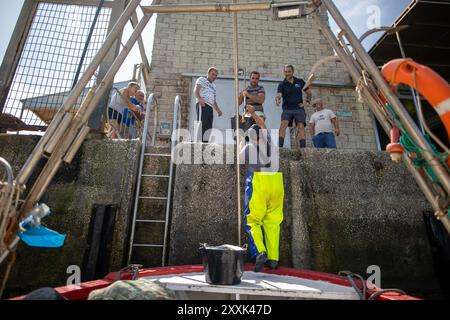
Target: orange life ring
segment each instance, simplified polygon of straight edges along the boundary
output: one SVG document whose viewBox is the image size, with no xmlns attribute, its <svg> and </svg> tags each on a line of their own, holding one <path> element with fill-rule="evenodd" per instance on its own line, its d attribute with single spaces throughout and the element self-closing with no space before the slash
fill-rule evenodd
<svg viewBox="0 0 450 320">
<path fill-rule="evenodd" d="M 410 59 L 395 59 L 383 65 L 382 73 L 387 82 L 388 82 L 392 85 L 405 84 L 419 91 L 426 100 L 434 107 L 446 129 L 450 141 L 450 87 L 449 83 L 433 70 Z"/>
</svg>

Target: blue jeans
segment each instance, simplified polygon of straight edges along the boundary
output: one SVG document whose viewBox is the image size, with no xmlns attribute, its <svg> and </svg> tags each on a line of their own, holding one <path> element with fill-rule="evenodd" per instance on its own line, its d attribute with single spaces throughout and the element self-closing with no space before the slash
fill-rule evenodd
<svg viewBox="0 0 450 320">
<path fill-rule="evenodd" d="M 324 132 L 318 134 L 314 136 L 313 141 L 314 147 L 319 148 L 336 148 L 335 135 L 331 132 Z"/>
</svg>

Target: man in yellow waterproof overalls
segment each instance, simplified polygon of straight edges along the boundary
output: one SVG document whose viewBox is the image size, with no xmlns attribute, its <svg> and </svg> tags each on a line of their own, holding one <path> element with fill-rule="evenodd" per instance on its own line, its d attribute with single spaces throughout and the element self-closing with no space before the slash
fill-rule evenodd
<svg viewBox="0 0 450 320">
<path fill-rule="evenodd" d="M 241 140 L 240 162 L 247 164 L 247 176 L 245 182 L 245 210 L 243 218 L 246 230 L 249 236 L 249 246 L 251 257 L 256 257 L 254 272 L 261 272 L 265 265 L 273 269 L 277 269 L 279 257 L 279 248 L 280 226 L 283 219 L 283 210 L 284 190 L 282 173 L 278 171 L 278 148 L 271 149 L 271 139 L 267 131 L 263 118 L 256 114 L 255 109 L 249 105 L 246 111 L 250 113 L 255 124 L 251 126 L 247 133 L 247 143 Z"/>
</svg>

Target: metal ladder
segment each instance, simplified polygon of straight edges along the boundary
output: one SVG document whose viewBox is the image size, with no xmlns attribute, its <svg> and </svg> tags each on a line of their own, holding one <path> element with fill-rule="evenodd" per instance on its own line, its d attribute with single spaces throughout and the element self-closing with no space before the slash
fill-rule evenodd
<svg viewBox="0 0 450 320">
<path fill-rule="evenodd" d="M 137 182 L 135 195 L 133 215 L 127 264 L 132 263 L 133 253 L 136 248 L 162 248 L 161 266 L 165 266 L 166 262 L 168 242 L 168 237 L 170 213 L 172 193 L 173 176 L 174 168 L 172 156 L 172 152 L 178 140 L 177 130 L 180 126 L 181 122 L 181 115 L 180 111 L 181 99 L 178 95 L 175 99 L 174 110 L 174 116 L 172 128 L 171 151 L 169 154 L 161 153 L 146 153 L 146 146 L 147 134 L 143 134 L 141 148 Z M 136 233 L 136 227 L 141 224 L 150 225 L 164 225 L 163 243 L 136 243 L 135 239 Z M 139 204 L 141 200 L 150 201 L 166 200 L 165 215 L 165 220 L 149 219 L 138 219 Z M 168 179 L 168 184 L 166 196 L 143 195 L 141 191 L 142 178 Z M 168 175 L 154 174 L 143 173 L 144 163 L 145 157 L 160 157 L 165 158 L 170 157 L 169 171 Z M 146 121 L 144 125 L 144 132 L 148 131 L 148 116 L 146 113 Z"/>
</svg>

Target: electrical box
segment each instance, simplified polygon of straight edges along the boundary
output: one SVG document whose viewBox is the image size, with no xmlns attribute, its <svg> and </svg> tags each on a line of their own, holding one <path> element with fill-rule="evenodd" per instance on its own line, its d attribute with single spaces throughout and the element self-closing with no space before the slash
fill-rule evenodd
<svg viewBox="0 0 450 320">
<path fill-rule="evenodd" d="M 171 122 L 165 121 L 160 121 L 160 135 L 165 136 L 170 136 L 172 132 L 172 126 Z"/>
<path fill-rule="evenodd" d="M 303 5 L 296 4 L 292 5 L 288 4 L 284 4 L 280 3 L 281 4 L 274 5 L 273 8 L 273 20 L 278 20 L 295 19 L 300 18 L 302 17 L 303 9 L 304 9 Z"/>
</svg>

